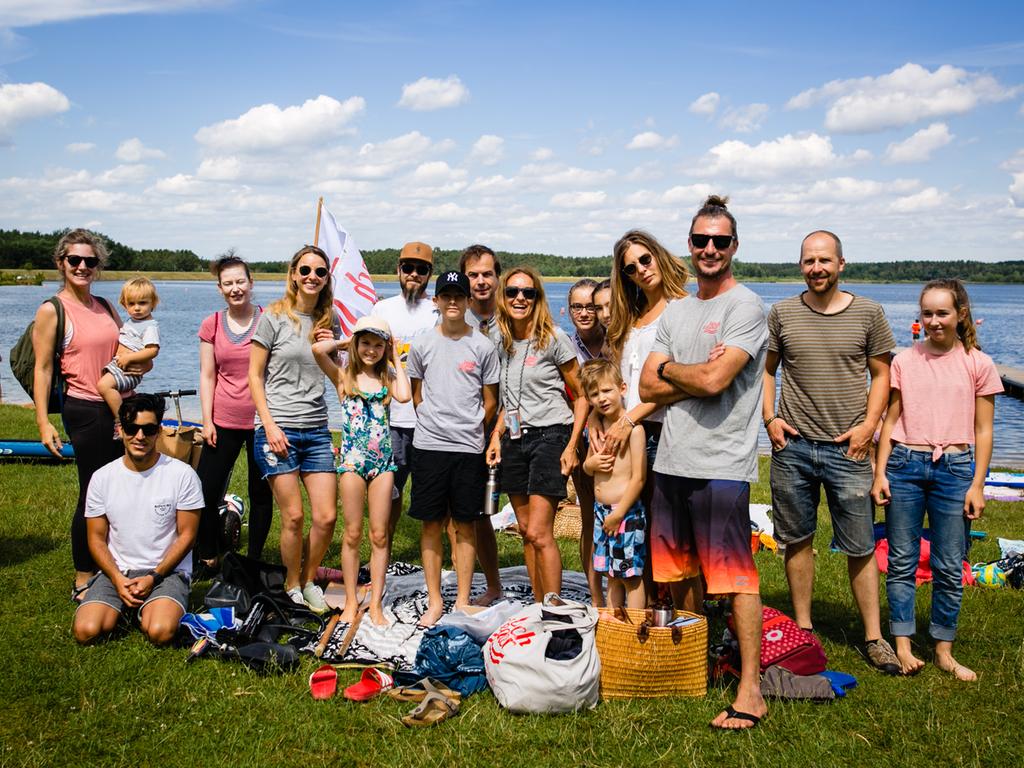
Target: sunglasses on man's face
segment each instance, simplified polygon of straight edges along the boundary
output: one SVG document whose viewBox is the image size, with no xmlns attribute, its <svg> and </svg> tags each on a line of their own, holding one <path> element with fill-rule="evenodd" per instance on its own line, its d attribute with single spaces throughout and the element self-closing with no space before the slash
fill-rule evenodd
<svg viewBox="0 0 1024 768">
<path fill-rule="evenodd" d="M 152 437 L 156 435 L 160 429 L 160 424 L 156 423 L 139 424 L 132 422 L 127 422 L 122 425 L 122 430 L 124 435 L 130 438 L 136 436 L 140 429 L 145 437 Z"/>
<path fill-rule="evenodd" d="M 690 236 L 690 241 L 695 248 L 702 250 L 706 248 L 709 241 L 713 242 L 716 250 L 720 251 L 725 250 L 730 247 L 734 239 L 733 235 L 713 235 L 692 233 Z"/>
<path fill-rule="evenodd" d="M 83 262 L 87 268 L 92 269 L 96 268 L 99 263 L 99 258 L 95 256 L 68 255 L 63 258 L 71 267 L 76 268 L 80 266 Z"/>
<path fill-rule="evenodd" d="M 402 262 L 400 265 L 400 269 L 403 274 L 408 275 L 412 274 L 414 272 L 420 276 L 427 276 L 431 271 L 431 266 L 422 262 Z"/>
<path fill-rule="evenodd" d="M 302 265 L 297 268 L 299 275 L 304 277 L 308 276 L 311 272 L 315 272 L 315 275 L 319 278 L 324 278 L 328 275 L 329 271 L 326 267 L 316 267 L 315 269 L 307 265 Z"/>
<path fill-rule="evenodd" d="M 637 273 L 638 265 L 648 268 L 652 263 L 654 257 L 650 254 L 643 254 L 633 263 L 624 264 L 621 271 L 628 277 L 632 277 Z"/>
<path fill-rule="evenodd" d="M 537 296 L 537 289 L 532 287 L 521 287 L 509 286 L 504 289 L 504 294 L 507 299 L 514 299 L 521 294 L 526 300 L 531 301 L 535 300 Z"/>
</svg>

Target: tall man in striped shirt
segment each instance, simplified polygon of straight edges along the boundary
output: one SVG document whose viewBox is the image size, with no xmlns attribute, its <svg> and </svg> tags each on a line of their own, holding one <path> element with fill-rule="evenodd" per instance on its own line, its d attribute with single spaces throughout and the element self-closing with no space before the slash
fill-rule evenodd
<svg viewBox="0 0 1024 768">
<path fill-rule="evenodd" d="M 825 489 L 837 548 L 846 555 L 852 592 L 862 618 L 865 635 L 865 655 L 871 665 L 888 674 L 896 674 L 900 667 L 894 651 L 881 636 L 878 575 L 874 560 L 871 445 L 889 393 L 889 364 L 895 340 L 880 304 L 840 289 L 839 280 L 845 265 L 840 239 L 829 231 L 816 231 L 806 236 L 801 245 L 800 268 L 808 290 L 773 305 L 768 316 L 769 335 L 762 404 L 764 423 L 772 445 L 771 478 L 773 517 L 776 538 L 785 545 L 785 566 L 797 624 L 811 630 L 814 569 L 813 543 L 821 488 Z M 783 364 L 781 394 L 776 412 L 776 370 Z"/>
</svg>

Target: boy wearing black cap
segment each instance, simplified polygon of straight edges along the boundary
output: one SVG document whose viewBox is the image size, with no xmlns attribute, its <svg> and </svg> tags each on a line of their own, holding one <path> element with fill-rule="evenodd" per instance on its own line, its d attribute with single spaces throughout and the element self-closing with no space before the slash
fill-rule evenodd
<svg viewBox="0 0 1024 768">
<path fill-rule="evenodd" d="M 458 586 L 455 608 L 460 610 L 470 608 L 469 598 L 475 560 L 475 521 L 481 516 L 487 471 L 484 459 L 485 424 L 493 420 L 496 411 L 500 365 L 494 343 L 464 321 L 470 290 L 468 278 L 461 272 L 449 271 L 437 277 L 434 300 L 440 315 L 440 323 L 431 331 L 413 339 L 406 369 L 412 383 L 417 424 L 413 439 L 412 482 L 409 516 L 422 521 L 421 552 L 428 593 L 428 608 L 419 623 L 430 627 L 442 616 L 441 571 L 445 526 L 450 514 L 456 530 L 456 563 Z"/>
</svg>

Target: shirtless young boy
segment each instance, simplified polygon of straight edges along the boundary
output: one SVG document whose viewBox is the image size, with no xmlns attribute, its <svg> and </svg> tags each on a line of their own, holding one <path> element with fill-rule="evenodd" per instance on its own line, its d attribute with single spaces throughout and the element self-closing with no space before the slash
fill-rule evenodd
<svg viewBox="0 0 1024 768">
<path fill-rule="evenodd" d="M 645 608 L 646 599 L 642 576 L 645 566 L 647 515 L 640 497 L 646 474 L 645 434 L 642 426 L 636 424 L 616 454 L 596 453 L 592 441 L 583 467 L 585 472 L 595 477 L 594 571 L 608 575 L 607 607 Z M 588 422 L 588 428 L 593 434 L 602 433 L 623 416 L 626 387 L 618 367 L 603 359 L 595 359 L 584 364 L 581 375 L 582 387 L 593 409 Z"/>
</svg>

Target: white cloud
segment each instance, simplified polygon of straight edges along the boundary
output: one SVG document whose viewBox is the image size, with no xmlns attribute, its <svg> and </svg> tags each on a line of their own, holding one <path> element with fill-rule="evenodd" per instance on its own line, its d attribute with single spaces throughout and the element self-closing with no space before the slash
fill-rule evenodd
<svg viewBox="0 0 1024 768">
<path fill-rule="evenodd" d="M 544 147 L 540 147 L 530 153 L 530 158 L 537 162 L 543 162 L 554 157 L 554 152 L 550 148 Z"/>
<path fill-rule="evenodd" d="M 120 160 L 127 163 L 136 163 L 145 159 L 159 159 L 165 157 L 165 153 L 159 149 L 151 148 L 147 148 L 139 138 L 131 138 L 120 143 L 115 153 L 115 157 Z"/>
<path fill-rule="evenodd" d="M 468 191 L 476 194 L 487 195 L 507 194 L 515 190 L 517 183 L 514 178 L 508 178 L 503 175 L 495 175 L 488 177 L 480 177 L 474 180 L 468 187 Z"/>
<path fill-rule="evenodd" d="M 710 92 L 700 96 L 689 105 L 688 109 L 691 113 L 711 118 L 715 113 L 718 107 L 720 100 L 720 95 L 715 92 Z"/>
<path fill-rule="evenodd" d="M 15 127 L 22 122 L 63 113 L 70 108 L 70 102 L 64 94 L 46 83 L 36 82 L 32 83 L 12 83 L 0 85 L 0 144 L 8 142 Z"/>
<path fill-rule="evenodd" d="M 65 146 L 66 151 L 72 154 L 79 154 L 88 152 L 94 149 L 97 146 L 93 143 L 87 142 L 73 142 L 75 143 L 70 143 Z"/>
<path fill-rule="evenodd" d="M 634 136 L 626 146 L 627 150 L 654 150 L 674 147 L 678 142 L 677 136 L 672 136 L 667 138 L 653 131 L 645 131 Z"/>
<path fill-rule="evenodd" d="M 945 123 L 934 123 L 929 126 L 918 131 L 903 141 L 891 143 L 888 147 L 886 153 L 886 159 L 893 163 L 902 163 L 923 162 L 929 160 L 934 151 L 951 143 L 954 137 Z"/>
<path fill-rule="evenodd" d="M 113 211 L 117 209 L 125 196 L 116 193 L 112 193 L 101 190 L 70 191 L 67 195 L 67 204 L 70 209 L 86 211 Z"/>
<path fill-rule="evenodd" d="M 1015 206 L 1024 208 L 1024 173 L 1016 173 L 1012 176 L 1013 180 L 1009 188 L 1010 194 Z"/>
<path fill-rule="evenodd" d="M 187 196 L 201 193 L 207 187 L 204 183 L 195 177 L 187 174 L 176 174 L 175 176 L 159 179 L 150 190 L 159 194 L 166 194 L 180 196 Z"/>
<path fill-rule="evenodd" d="M 232 156 L 207 158 L 201 162 L 197 172 L 198 177 L 213 181 L 230 181 L 238 179 L 242 173 L 242 162 L 238 157 Z"/>
<path fill-rule="evenodd" d="M 435 198 L 449 196 L 459 193 L 467 186 L 466 178 L 468 173 L 462 169 L 453 169 L 445 161 L 432 161 L 418 165 L 413 172 L 403 179 L 399 180 L 396 191 L 401 197 L 424 198 Z"/>
<path fill-rule="evenodd" d="M 420 220 L 443 221 L 447 221 L 466 218 L 472 214 L 471 210 L 458 205 L 452 202 L 448 202 L 435 206 L 427 206 L 419 209 L 415 217 Z"/>
<path fill-rule="evenodd" d="M 943 65 L 932 72 L 917 64 L 909 63 L 884 76 L 832 81 L 819 88 L 808 89 L 789 100 L 787 109 L 804 109 L 818 103 L 829 103 L 824 126 L 831 131 L 846 133 L 872 132 L 908 125 L 921 120 L 948 115 L 964 114 L 983 104 L 1008 100 L 1021 92 L 1021 87 L 1005 87 L 988 74 L 975 74 L 950 65 Z"/>
<path fill-rule="evenodd" d="M 915 194 L 899 198 L 891 204 L 891 210 L 900 213 L 914 213 L 938 208 L 947 202 L 948 195 L 933 187 L 928 187 Z"/>
<path fill-rule="evenodd" d="M 665 191 L 661 197 L 661 202 L 670 205 L 686 205 L 696 207 L 713 192 L 712 187 L 707 184 L 695 184 L 693 185 L 677 185 Z"/>
<path fill-rule="evenodd" d="M 404 168 L 423 162 L 426 158 L 447 152 L 454 148 L 454 142 L 446 139 L 435 143 L 428 137 L 415 130 L 397 137 L 378 142 L 364 143 L 355 155 L 343 150 L 336 158 L 318 171 L 322 176 L 361 179 L 382 179 L 391 178 Z"/>
<path fill-rule="evenodd" d="M 365 100 L 357 95 L 340 102 L 324 94 L 306 101 L 300 106 L 290 106 L 283 109 L 272 103 L 254 107 L 239 117 L 200 128 L 194 138 L 205 147 L 220 150 L 251 152 L 309 146 L 346 132 L 348 123 L 365 110 Z"/>
<path fill-rule="evenodd" d="M 581 208 L 589 208 L 599 206 L 604 204 L 607 198 L 606 192 L 601 191 L 578 192 L 566 192 L 553 195 L 550 200 L 550 204 L 555 207 L 576 209 Z"/>
<path fill-rule="evenodd" d="M 502 158 L 504 150 L 504 138 L 494 135 L 486 134 L 481 136 L 473 145 L 470 155 L 470 159 L 475 160 L 485 166 L 489 166 L 497 164 Z"/>
<path fill-rule="evenodd" d="M 775 140 L 765 141 L 753 146 L 737 140 L 726 141 L 709 149 L 710 161 L 702 173 L 713 176 L 722 173 L 742 178 L 766 178 L 787 173 L 809 170 L 818 170 L 838 165 L 844 159 L 835 154 L 830 137 L 812 134 L 802 136 L 786 135 Z"/>
<path fill-rule="evenodd" d="M 595 171 L 558 164 L 528 164 L 521 167 L 519 173 L 521 178 L 526 182 L 542 187 L 559 186 L 567 187 L 590 186 L 602 183 L 615 176 L 614 170 Z"/>
<path fill-rule="evenodd" d="M 110 15 L 169 12 L 209 6 L 219 6 L 224 4 L 223 0 L 5 0 L 0 6 L 0 27 L 18 27 Z"/>
<path fill-rule="evenodd" d="M 723 114 L 719 123 L 722 127 L 733 130 L 739 133 L 749 133 L 760 129 L 763 122 L 769 111 L 768 104 L 754 103 L 743 107 L 730 108 Z"/>
<path fill-rule="evenodd" d="M 122 164 L 106 171 L 99 175 L 96 179 L 96 183 L 103 185 L 116 186 L 141 182 L 149 176 L 149 167 L 143 164 Z"/>
<path fill-rule="evenodd" d="M 455 74 L 443 80 L 423 77 L 414 82 L 403 85 L 401 97 L 398 106 L 417 111 L 429 111 L 458 106 L 468 101 L 470 97 L 469 91 Z"/>
</svg>

